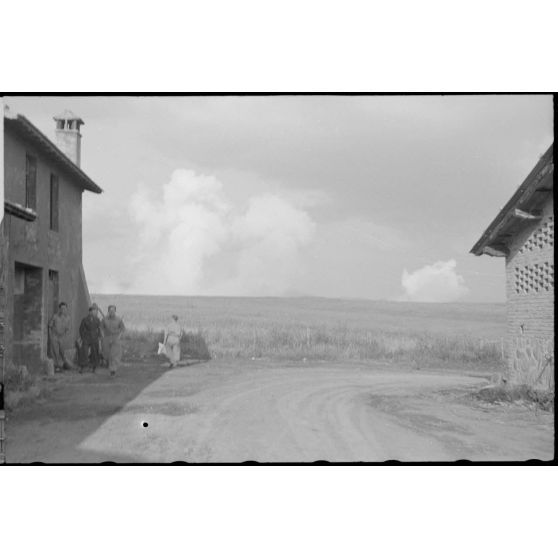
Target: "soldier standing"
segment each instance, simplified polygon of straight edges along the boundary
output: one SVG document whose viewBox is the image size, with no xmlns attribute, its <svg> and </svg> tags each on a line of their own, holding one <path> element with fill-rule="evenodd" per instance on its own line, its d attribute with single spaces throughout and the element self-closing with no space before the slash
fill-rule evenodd
<svg viewBox="0 0 558 558">
<path fill-rule="evenodd" d="M 94 305 L 89 308 L 89 313 L 82 321 L 80 325 L 79 332 L 81 340 L 80 355 L 79 363 L 80 367 L 80 374 L 85 367 L 91 367 L 93 374 L 99 365 L 99 344 L 101 336 L 101 322 L 97 315 L 97 307 Z"/>
</svg>

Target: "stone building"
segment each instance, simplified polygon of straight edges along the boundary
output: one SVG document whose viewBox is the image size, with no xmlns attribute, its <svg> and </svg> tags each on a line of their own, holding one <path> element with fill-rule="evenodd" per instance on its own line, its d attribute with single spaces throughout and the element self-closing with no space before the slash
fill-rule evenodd
<svg viewBox="0 0 558 558">
<path fill-rule="evenodd" d="M 553 199 L 553 146 L 552 144 L 471 250 L 474 255 L 487 255 L 505 258 L 506 271 L 507 323 L 506 353 L 508 362 L 506 380 L 513 384 L 525 384 L 554 390 L 554 222 Z"/>
<path fill-rule="evenodd" d="M 4 364 L 26 365 L 30 371 L 38 370 L 48 351 L 48 322 L 61 300 L 68 303 L 72 325 L 72 332 L 68 339 L 68 350 L 72 350 L 81 317 L 86 315 L 90 300 L 82 263 L 82 195 L 84 191 L 102 193 L 101 188 L 80 169 L 82 120 L 69 111 L 55 117 L 55 143 L 49 139 L 22 115 L 13 115 L 6 111 L 3 118 L 3 145 L 4 217 L 0 227 L 0 338 Z"/>
</svg>

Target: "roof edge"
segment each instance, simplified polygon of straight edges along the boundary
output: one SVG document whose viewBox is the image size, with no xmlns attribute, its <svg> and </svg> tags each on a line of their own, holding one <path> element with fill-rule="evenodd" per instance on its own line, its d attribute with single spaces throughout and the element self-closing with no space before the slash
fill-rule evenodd
<svg viewBox="0 0 558 558">
<path fill-rule="evenodd" d="M 28 134 L 31 138 L 40 144 L 47 151 L 49 155 L 53 155 L 61 163 L 65 166 L 67 170 L 75 176 L 80 182 L 83 189 L 99 194 L 103 191 L 85 172 L 70 159 L 39 129 L 23 115 L 18 114 L 14 116 L 4 116 L 5 121 L 22 128 L 24 132 Z"/>
<path fill-rule="evenodd" d="M 499 230 L 508 220 L 512 216 L 519 203 L 523 203 L 528 200 L 533 193 L 537 184 L 550 172 L 553 172 L 553 144 L 552 143 L 508 201 L 496 216 L 484 232 L 480 238 L 471 249 L 470 253 L 479 256 L 485 254 L 485 249 L 495 238 Z M 546 172 L 542 172 L 550 165 L 552 165 Z"/>
</svg>

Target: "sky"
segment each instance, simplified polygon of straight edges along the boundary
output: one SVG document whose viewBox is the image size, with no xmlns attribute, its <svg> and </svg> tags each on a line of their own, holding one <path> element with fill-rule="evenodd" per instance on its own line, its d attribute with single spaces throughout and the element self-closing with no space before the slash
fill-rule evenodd
<svg viewBox="0 0 558 558">
<path fill-rule="evenodd" d="M 317 296 L 429 302 L 501 302 L 505 300 L 504 259 L 472 256 L 469 250 L 553 141 L 553 108 L 551 95 L 457 96 L 290 96 L 162 97 L 10 97 L 3 100 L 13 112 L 23 114 L 54 140 L 54 115 L 68 108 L 82 118 L 82 169 L 105 191 L 100 195 L 83 193 L 83 238 L 84 266 L 91 293 L 251 296 Z"/>
</svg>

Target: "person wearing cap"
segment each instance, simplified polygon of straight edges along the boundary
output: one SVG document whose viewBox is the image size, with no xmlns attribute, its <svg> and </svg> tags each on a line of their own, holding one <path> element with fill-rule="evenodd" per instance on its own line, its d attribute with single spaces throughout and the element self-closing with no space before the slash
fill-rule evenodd
<svg viewBox="0 0 558 558">
<path fill-rule="evenodd" d="M 180 340 L 183 331 L 182 327 L 178 321 L 178 315 L 173 315 L 170 323 L 165 328 L 163 345 L 165 344 L 166 354 L 170 362 L 169 367 L 172 368 L 178 365 L 180 358 Z"/>
<path fill-rule="evenodd" d="M 79 354 L 79 359 L 80 373 L 87 367 L 91 367 L 93 374 L 99 365 L 99 345 L 101 337 L 101 322 L 97 315 L 98 309 L 94 303 L 89 309 L 89 313 L 82 321 L 80 325 L 79 331 L 81 342 Z"/>
</svg>

